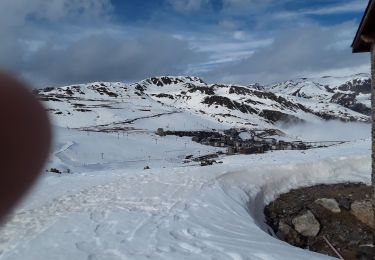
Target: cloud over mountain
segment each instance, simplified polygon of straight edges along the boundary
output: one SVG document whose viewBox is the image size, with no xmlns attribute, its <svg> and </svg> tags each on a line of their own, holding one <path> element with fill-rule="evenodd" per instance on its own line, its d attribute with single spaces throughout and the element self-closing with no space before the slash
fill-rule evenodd
<svg viewBox="0 0 375 260">
<path fill-rule="evenodd" d="M 156 75 L 186 74 L 200 76 L 212 81 L 247 83 L 258 81 L 267 83 L 288 78 L 328 74 L 369 71 L 367 56 L 351 55 L 350 44 L 366 3 L 365 0 L 351 1 L 344 3 L 337 0 L 319 1 L 314 4 L 287 0 L 276 1 L 272 0 L 173 0 L 138 1 L 102 0 L 54 0 L 50 1 L 36 0 L 3 0 L 0 5 L 0 33 L 5 36 L 0 38 L 0 68 L 10 71 L 39 87 L 43 86 L 102 80 L 132 81 Z"/>
</svg>

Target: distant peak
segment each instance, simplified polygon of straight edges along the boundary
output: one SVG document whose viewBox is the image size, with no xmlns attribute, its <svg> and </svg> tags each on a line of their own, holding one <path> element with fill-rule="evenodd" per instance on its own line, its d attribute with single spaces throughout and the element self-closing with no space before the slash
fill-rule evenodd
<svg viewBox="0 0 375 260">
<path fill-rule="evenodd" d="M 265 86 L 258 83 L 255 83 L 247 85 L 248 88 L 251 88 L 259 90 L 265 90 Z"/>
<path fill-rule="evenodd" d="M 202 79 L 198 77 L 186 76 L 155 76 L 157 77 L 152 77 L 141 81 L 137 84 L 150 84 L 160 86 L 182 83 L 196 83 L 205 84 L 205 83 Z"/>
</svg>

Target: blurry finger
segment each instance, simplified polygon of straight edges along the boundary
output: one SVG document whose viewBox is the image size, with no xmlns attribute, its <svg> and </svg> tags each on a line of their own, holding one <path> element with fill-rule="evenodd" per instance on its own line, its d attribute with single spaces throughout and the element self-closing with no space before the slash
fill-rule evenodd
<svg viewBox="0 0 375 260">
<path fill-rule="evenodd" d="M 26 88 L 22 83 L 4 74 L 0 73 L 0 189 L 1 193 L 0 198 L 0 219 L 6 214 L 32 185 L 41 171 L 48 155 L 51 141 L 51 131 L 48 117 L 46 112 L 31 92 L 31 90 Z"/>
</svg>

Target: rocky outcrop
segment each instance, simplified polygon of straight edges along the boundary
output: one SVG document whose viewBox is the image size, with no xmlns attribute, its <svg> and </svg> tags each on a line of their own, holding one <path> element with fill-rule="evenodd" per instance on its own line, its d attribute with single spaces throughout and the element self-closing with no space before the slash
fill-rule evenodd
<svg viewBox="0 0 375 260">
<path fill-rule="evenodd" d="M 356 98 L 358 94 L 354 93 L 342 93 L 340 92 L 333 95 L 330 102 L 338 104 L 357 112 L 358 112 L 365 115 L 371 115 L 371 108 L 370 108 L 365 105 L 361 103 L 358 103 Z"/>
<path fill-rule="evenodd" d="M 152 94 L 152 96 L 154 96 L 158 98 L 163 98 L 174 99 L 174 96 L 169 94 L 159 93 L 161 94 Z"/>
<path fill-rule="evenodd" d="M 338 205 L 339 203 L 340 208 L 342 208 L 346 210 L 350 210 L 351 206 L 351 202 L 352 203 L 350 198 L 346 197 L 340 197 L 337 199 Z"/>
<path fill-rule="evenodd" d="M 307 210 L 306 212 L 292 219 L 292 222 L 295 230 L 300 234 L 306 237 L 313 237 L 317 236 L 320 230 L 320 224 L 319 222 L 314 215 L 310 210 Z"/>
<path fill-rule="evenodd" d="M 371 253 L 370 255 L 365 252 L 360 252 L 364 245 L 371 245 L 373 242 L 373 235 L 374 229 L 372 229 L 357 218 L 352 212 L 360 212 L 361 220 L 365 215 L 367 220 L 372 217 L 367 215 L 367 209 L 371 209 L 371 205 L 367 203 L 357 203 L 369 199 L 373 191 L 372 187 L 364 184 L 356 183 L 342 183 L 331 185 L 320 185 L 302 188 L 280 195 L 279 198 L 269 204 L 264 211 L 268 225 L 272 228 L 277 237 L 295 246 L 317 252 L 333 256 L 337 256 L 327 245 L 326 238 L 340 253 L 344 259 L 373 259 Z M 362 258 L 365 256 L 370 256 L 370 258 Z M 317 236 L 306 236 L 304 235 L 316 235 Z M 317 230 L 320 224 L 320 231 Z M 340 212 L 337 211 L 339 206 Z M 349 209 L 353 206 L 353 210 Z"/>
<path fill-rule="evenodd" d="M 215 92 L 213 87 L 206 87 L 198 86 L 194 86 L 192 87 L 187 91 L 191 93 L 198 92 L 198 91 L 202 94 L 211 95 L 215 95 Z"/>
<path fill-rule="evenodd" d="M 274 122 L 292 123 L 302 123 L 305 121 L 293 115 L 283 113 L 278 111 L 270 110 L 263 110 L 259 115 L 272 122 Z"/>
<path fill-rule="evenodd" d="M 359 201 L 354 201 L 351 205 L 351 213 L 359 220 L 366 225 L 375 229 L 374 216 L 375 218 L 374 213 L 372 209 L 372 206 L 371 201 L 367 200 L 363 200 Z"/>
<path fill-rule="evenodd" d="M 299 246 L 302 246 L 306 244 L 306 239 L 295 231 L 292 227 L 283 221 L 280 221 L 277 233 L 276 232 L 277 237 L 291 244 Z"/>
<path fill-rule="evenodd" d="M 204 84 L 204 81 L 201 79 L 197 77 L 188 77 L 190 76 L 182 77 L 175 77 L 164 76 L 160 77 L 154 77 L 144 80 L 143 83 L 155 85 L 161 87 L 167 85 L 182 83 L 184 83 L 188 81 L 191 82 L 201 83 Z"/>
<path fill-rule="evenodd" d="M 101 95 L 106 95 L 110 97 L 118 97 L 118 94 L 111 91 L 102 83 L 99 85 L 94 85 L 87 87 L 90 88 L 94 90 L 100 94 Z"/>
<path fill-rule="evenodd" d="M 320 198 L 322 199 L 318 199 L 314 202 L 317 203 L 319 205 L 320 205 L 328 210 L 329 210 L 334 213 L 340 213 L 341 211 L 341 210 L 338 203 L 335 199 L 325 198 Z"/>
<path fill-rule="evenodd" d="M 210 97 L 206 97 L 202 103 L 210 106 L 215 105 L 221 106 L 233 110 L 238 110 L 242 112 L 242 113 L 251 114 L 255 114 L 259 113 L 254 109 L 249 106 L 249 105 L 238 103 L 240 102 L 233 101 L 230 99 L 226 97 L 218 96 L 208 96 Z"/>
<path fill-rule="evenodd" d="M 343 84 L 338 87 L 337 89 L 341 91 L 350 91 L 355 93 L 358 94 L 362 93 L 363 94 L 370 94 L 371 92 L 371 79 L 369 78 L 367 79 L 354 79 Z"/>
</svg>

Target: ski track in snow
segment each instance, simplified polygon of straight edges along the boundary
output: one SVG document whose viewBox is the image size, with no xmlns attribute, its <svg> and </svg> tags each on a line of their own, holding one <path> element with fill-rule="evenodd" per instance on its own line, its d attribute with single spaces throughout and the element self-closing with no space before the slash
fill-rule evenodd
<svg viewBox="0 0 375 260">
<path fill-rule="evenodd" d="M 45 175 L 24 205 L 20 205 L 0 229 L 0 259 L 10 260 L 15 259 L 83 259 L 87 260 L 104 259 L 234 259 L 323 259 L 327 257 L 291 246 L 270 236 L 263 220 L 263 207 L 279 194 L 298 187 L 320 183 L 333 183 L 347 181 L 370 182 L 369 141 L 358 141 L 327 148 L 304 151 L 282 151 L 257 155 L 222 157 L 223 164 L 206 167 L 181 167 L 181 163 L 158 162 L 151 166 L 151 170 L 143 171 L 144 162 L 121 165 L 114 161 L 100 161 L 101 167 L 93 166 L 91 171 L 84 167 L 75 168 L 76 160 L 88 159 L 82 152 L 94 150 L 98 147 L 105 149 L 106 157 L 120 154 L 123 147 L 139 148 L 131 143 L 135 138 L 137 146 L 144 138 L 147 145 L 147 135 L 135 135 L 120 139 L 113 135 L 95 134 L 88 136 L 66 129 L 56 146 L 53 163 L 64 164 L 73 169 L 73 173 L 59 176 Z M 167 151 L 184 147 L 184 140 L 159 139 L 159 146 L 147 146 L 157 156 L 161 149 Z M 191 153 L 195 150 L 183 150 L 180 155 Z M 181 146 L 170 145 L 170 141 L 179 142 Z M 103 148 L 102 143 L 117 144 Z M 125 154 L 125 159 L 134 154 Z"/>
<path fill-rule="evenodd" d="M 227 129 L 231 127 L 245 127 L 250 122 L 259 129 L 276 127 L 257 114 L 240 112 L 237 103 L 232 102 L 236 109 L 231 109 L 224 105 L 204 104 L 204 100 L 212 95 L 192 90 L 187 83 L 215 90 L 215 94 L 243 104 L 243 94 L 230 93 L 231 86 L 222 87 L 204 84 L 197 78 L 178 77 L 174 79 L 177 83 L 158 85 L 150 79 L 139 83 L 145 92 L 140 93 L 135 85 L 128 86 L 122 83 L 95 83 L 73 87 L 66 87 L 44 92 L 45 97 L 58 97 L 58 101 L 51 100 L 45 103 L 51 109 L 51 115 L 56 128 L 56 148 L 48 166 L 72 173 L 55 176 L 49 173 L 45 174 L 28 198 L 19 206 L 0 229 L 0 260 L 32 259 L 82 259 L 86 260 L 109 259 L 208 259 L 217 260 L 330 259 L 325 256 L 293 247 L 269 235 L 268 227 L 264 224 L 263 207 L 280 194 L 294 188 L 322 183 L 334 183 L 347 181 L 370 182 L 370 141 L 356 141 L 334 147 L 304 151 L 282 151 L 258 155 L 218 157 L 224 164 L 207 167 L 197 167 L 181 163 L 187 155 L 208 154 L 223 150 L 191 142 L 191 138 L 157 137 L 154 133 L 159 127 L 168 130 L 196 130 Z M 300 103 L 316 112 L 333 111 L 334 117 L 346 113 L 359 119 L 368 118 L 328 101 L 333 94 L 308 79 L 273 86 L 289 92 L 276 96 L 287 97 L 288 101 Z M 253 107 L 260 111 L 270 108 L 293 115 L 313 123 L 319 121 L 315 114 L 309 114 L 271 99 L 251 92 L 249 96 Z M 139 130 L 120 133 L 81 132 L 76 129 L 111 131 L 115 127 Z M 99 90 L 100 85 L 119 96 L 115 98 L 104 95 Z M 289 96 L 296 91 L 315 98 L 305 98 Z M 353 78 L 341 79 L 337 86 Z M 364 95 L 361 100 L 367 104 L 368 96 Z M 152 170 L 142 171 L 146 164 Z M 85 113 L 77 108 L 89 109 Z M 266 88 L 258 93 L 268 93 Z M 369 76 L 356 76 L 365 79 Z M 68 89 L 74 92 L 72 97 Z"/>
<path fill-rule="evenodd" d="M 271 200 L 272 196 L 292 187 L 322 182 L 334 182 L 347 179 L 347 172 L 354 172 L 352 179 L 364 180 L 360 173 L 367 167 L 367 155 L 324 160 L 319 162 L 280 166 L 256 167 L 247 172 L 242 170 L 221 172 L 218 167 L 205 172 L 205 168 L 200 168 L 183 170 L 169 169 L 120 177 L 107 183 L 97 185 L 53 199 L 44 205 L 28 210 L 16 212 L 1 230 L 0 250 L 2 259 L 52 259 L 89 259 L 234 259 L 301 259 L 306 256 L 310 259 L 323 259 L 323 256 L 289 246 L 265 233 L 261 228 L 262 209 L 265 202 Z M 271 174 L 280 173 L 278 178 L 270 179 Z M 34 247 L 40 247 L 44 250 L 29 250 Z M 290 172 L 302 172 L 291 177 Z M 64 145 L 61 150 L 66 149 L 70 145 Z M 323 171 L 315 176 L 311 173 Z M 215 175 L 212 170 L 218 171 Z"/>
<path fill-rule="evenodd" d="M 93 222 L 93 232 L 96 238 L 105 233 L 111 227 L 106 223 L 108 212 L 117 212 L 121 211 L 132 212 L 141 212 L 146 214 L 147 218 L 136 225 L 134 230 L 130 232 L 130 234 L 126 241 L 132 241 L 137 234 L 142 231 L 145 225 L 149 225 L 148 220 L 151 220 L 153 215 L 158 214 L 164 215 L 188 193 L 193 190 L 198 192 L 201 187 L 201 181 L 192 178 L 188 176 L 181 176 L 176 183 L 170 181 L 171 174 L 167 174 L 163 176 L 147 175 L 132 176 L 118 179 L 117 181 L 93 187 L 74 194 L 70 194 L 53 200 L 49 203 L 39 208 L 17 213 L 9 219 L 9 221 L 1 231 L 2 237 L 0 241 L 0 251 L 3 254 L 15 248 L 19 242 L 26 243 L 41 234 L 58 221 L 59 218 L 71 213 L 84 212 L 88 219 Z M 84 248 L 84 242 L 76 241 L 77 249 Z M 160 197 L 159 190 L 160 188 L 164 193 Z M 87 259 L 94 259 L 92 254 L 90 254 Z M 143 190 L 146 190 L 148 194 L 143 194 Z"/>
</svg>

